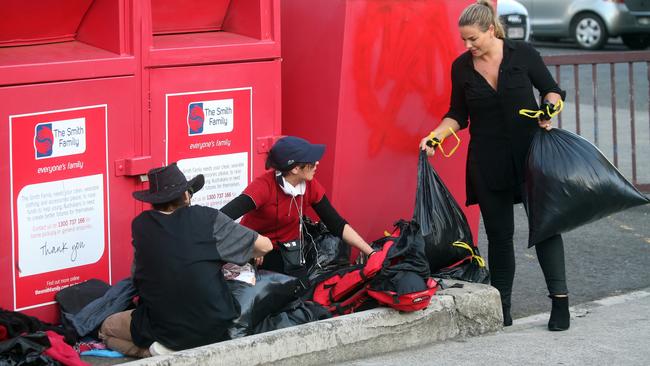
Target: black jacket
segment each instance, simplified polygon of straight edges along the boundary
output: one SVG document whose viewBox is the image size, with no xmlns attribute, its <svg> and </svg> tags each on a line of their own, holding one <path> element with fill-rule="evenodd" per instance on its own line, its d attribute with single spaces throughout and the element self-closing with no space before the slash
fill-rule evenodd
<svg viewBox="0 0 650 366">
<path fill-rule="evenodd" d="M 523 108 L 535 110 L 539 108 L 533 87 L 538 91 L 541 97 L 550 92 L 556 92 L 565 97 L 565 92 L 561 90 L 551 75 L 538 52 L 530 44 L 504 39 L 503 59 L 500 67 L 496 92 L 474 68 L 470 51 L 459 56 L 452 65 L 452 91 L 449 112 L 444 116 L 456 120 L 463 129 L 469 125 L 471 138 L 469 146 L 467 169 L 467 205 L 477 203 L 473 188 L 470 183 L 470 174 L 481 174 L 489 189 L 494 191 L 514 189 L 517 193 L 524 179 L 523 174 L 524 164 L 533 135 L 539 129 L 537 121 L 520 115 L 519 110 Z M 514 202 L 519 202 L 521 197 L 517 196 Z"/>
</svg>

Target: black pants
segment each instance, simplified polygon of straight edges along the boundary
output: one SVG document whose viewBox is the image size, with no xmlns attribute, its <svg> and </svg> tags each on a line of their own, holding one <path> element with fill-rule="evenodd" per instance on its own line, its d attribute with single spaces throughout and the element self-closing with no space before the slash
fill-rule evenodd
<svg viewBox="0 0 650 366">
<path fill-rule="evenodd" d="M 488 240 L 488 262 L 491 278 L 491 284 L 499 290 L 503 306 L 509 308 L 515 271 L 515 260 L 513 243 L 514 225 L 514 219 L 513 208 L 515 193 L 514 189 L 502 191 L 490 191 L 478 171 L 474 170 L 470 177 L 478 201 Z M 564 252 L 562 238 L 559 234 L 539 243 L 535 247 L 539 263 L 543 272 L 550 296 L 568 293 L 566 282 Z"/>
</svg>

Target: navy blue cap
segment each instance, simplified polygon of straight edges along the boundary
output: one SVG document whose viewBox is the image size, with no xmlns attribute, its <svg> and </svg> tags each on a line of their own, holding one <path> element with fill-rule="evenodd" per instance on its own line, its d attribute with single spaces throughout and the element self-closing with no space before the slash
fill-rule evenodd
<svg viewBox="0 0 650 366">
<path fill-rule="evenodd" d="M 307 140 L 293 136 L 287 136 L 280 139 L 274 144 L 269 153 L 268 160 L 271 166 L 277 170 L 284 171 L 289 170 L 295 163 L 314 163 L 322 158 L 326 146 L 322 144 L 310 144 Z"/>
</svg>

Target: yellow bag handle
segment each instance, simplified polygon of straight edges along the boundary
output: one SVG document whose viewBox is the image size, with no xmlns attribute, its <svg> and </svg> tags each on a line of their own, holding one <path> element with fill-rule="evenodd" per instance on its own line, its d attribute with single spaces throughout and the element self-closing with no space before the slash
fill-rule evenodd
<svg viewBox="0 0 650 366">
<path fill-rule="evenodd" d="M 545 114 L 552 118 L 558 115 L 562 111 L 564 106 L 564 103 L 560 98 L 555 105 L 552 112 L 550 109 L 550 105 L 545 105 L 546 111 L 542 110 L 538 110 L 522 109 L 519 110 L 519 114 L 529 118 L 536 119 L 540 117 L 541 115 Z"/>
<path fill-rule="evenodd" d="M 480 268 L 481 267 L 485 267 L 485 263 L 484 259 L 480 256 L 476 255 L 470 245 L 464 242 L 458 241 L 457 241 L 452 244 L 453 246 L 463 248 L 467 250 L 471 253 L 472 258 L 476 260 Z"/>
<path fill-rule="evenodd" d="M 447 153 L 444 149 L 442 145 L 446 138 L 440 140 L 436 138 L 432 131 L 428 136 L 429 143 L 426 145 L 436 148 L 436 146 L 447 159 L 452 156 L 460 145 L 462 141 L 451 127 L 449 129 L 451 133 L 456 139 L 456 145 Z"/>
</svg>

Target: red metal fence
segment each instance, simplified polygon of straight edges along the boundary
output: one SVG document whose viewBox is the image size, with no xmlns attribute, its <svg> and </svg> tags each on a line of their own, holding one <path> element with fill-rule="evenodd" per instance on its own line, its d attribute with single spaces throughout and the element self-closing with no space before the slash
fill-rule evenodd
<svg viewBox="0 0 650 366">
<path fill-rule="evenodd" d="M 567 90 L 567 101 L 564 112 L 559 115 L 559 127 L 571 130 L 593 142 L 638 189 L 650 192 L 650 107 L 650 51 L 624 51 L 622 52 L 592 53 L 573 55 L 556 55 L 543 57 L 563 89 Z M 628 76 L 622 77 L 626 72 Z"/>
</svg>

